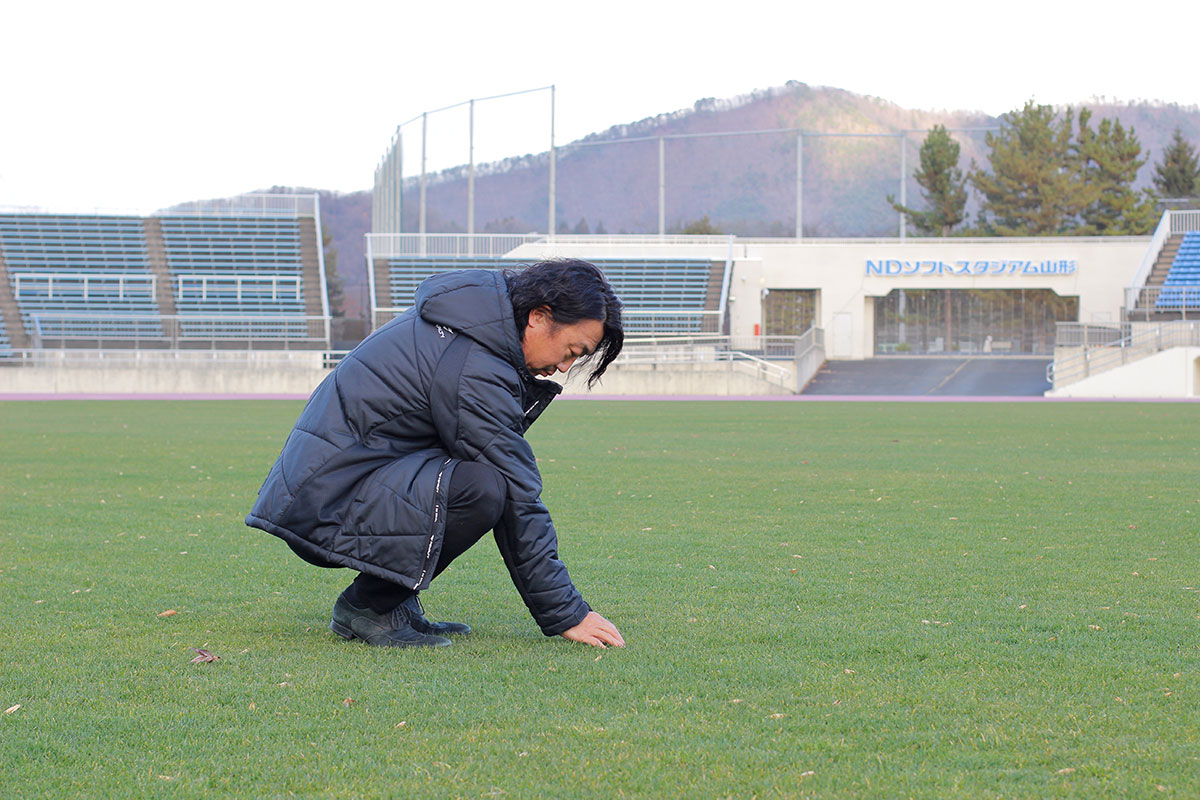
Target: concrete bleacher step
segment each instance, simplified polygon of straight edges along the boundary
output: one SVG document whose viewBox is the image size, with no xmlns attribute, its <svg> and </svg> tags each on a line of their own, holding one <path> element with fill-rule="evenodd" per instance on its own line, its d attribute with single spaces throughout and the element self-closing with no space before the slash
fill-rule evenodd
<svg viewBox="0 0 1200 800">
<path fill-rule="evenodd" d="M 1145 285 L 1149 288 L 1162 286 L 1183 241 L 1183 234 L 1176 234 L 1168 238 L 1158 256 Z"/>
<path fill-rule="evenodd" d="M 8 340 L 9 346 L 14 349 L 26 349 L 30 347 L 30 338 L 24 328 L 8 276 L 9 275 L 2 252 L 0 252 L 0 317 L 3 321 Z"/>
<path fill-rule="evenodd" d="M 706 287 L 705 304 L 705 310 L 718 312 L 725 268 L 725 262 L 713 260 Z M 705 332 L 716 332 L 719 328 L 721 321 L 714 318 L 705 321 Z"/>
<path fill-rule="evenodd" d="M 321 286 L 318 253 L 319 242 L 317 241 L 316 224 L 313 217 L 305 216 L 298 219 L 300 232 L 301 248 L 301 262 L 305 313 L 309 316 L 322 316 L 324 303 L 321 294 Z"/>
<path fill-rule="evenodd" d="M 144 220 L 145 239 L 147 246 L 147 257 L 150 269 L 155 277 L 155 290 L 156 300 L 160 314 L 172 316 L 177 314 L 174 292 L 169 272 L 161 224 L 161 222 L 156 216 Z"/>
<path fill-rule="evenodd" d="M 381 308 L 389 308 L 393 306 L 393 301 L 391 296 L 389 266 L 386 258 L 376 258 L 374 266 L 376 305 Z"/>
</svg>

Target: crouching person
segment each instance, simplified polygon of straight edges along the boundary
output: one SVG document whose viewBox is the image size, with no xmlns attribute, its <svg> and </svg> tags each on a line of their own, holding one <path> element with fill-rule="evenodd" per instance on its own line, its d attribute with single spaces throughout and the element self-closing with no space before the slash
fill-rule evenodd
<svg viewBox="0 0 1200 800">
<path fill-rule="evenodd" d="M 348 567 L 360 573 L 335 601 L 331 629 L 342 637 L 383 646 L 438 646 L 450 644 L 449 636 L 470 633 L 467 624 L 427 620 L 418 596 L 449 564 L 491 530 L 516 587 L 543 633 L 596 646 L 625 645 L 617 627 L 589 607 L 573 584 L 559 555 L 555 527 L 540 498 L 541 479 L 525 432 L 561 389 L 555 382 L 540 379 L 581 364 L 593 386 L 623 348 L 621 305 L 598 267 L 578 260 L 543 261 L 520 271 L 461 270 L 429 277 L 417 290 L 414 306 L 370 336 L 349 354 L 313 393 L 264 483 L 246 523 L 283 538 L 302 559 L 322 567 Z"/>
</svg>

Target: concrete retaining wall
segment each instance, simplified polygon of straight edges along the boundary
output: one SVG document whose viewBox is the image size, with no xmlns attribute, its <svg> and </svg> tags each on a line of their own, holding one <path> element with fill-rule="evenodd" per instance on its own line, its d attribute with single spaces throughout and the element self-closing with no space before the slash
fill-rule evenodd
<svg viewBox="0 0 1200 800">
<path fill-rule="evenodd" d="M 218 358 L 203 362 L 192 360 L 176 364 L 165 358 L 150 358 L 135 363 L 126 359 L 101 366 L 98 360 L 90 364 L 66 363 L 0 368 L 0 394 L 59 394 L 200 395 L 310 394 L 330 370 L 321 366 L 320 354 L 301 354 L 285 359 L 279 354 L 256 354 L 250 360 L 244 353 L 235 358 Z M 596 392 L 608 395 L 786 395 L 794 392 L 751 374 L 752 366 L 736 363 L 643 365 L 611 365 Z M 586 381 L 576 376 L 566 385 L 565 394 L 587 394 Z"/>
<path fill-rule="evenodd" d="M 1061 388 L 1048 391 L 1045 396 L 1057 398 L 1126 398 L 1130 399 L 1169 398 L 1194 398 L 1200 396 L 1200 347 L 1179 347 L 1169 349 L 1145 358 L 1084 379 Z"/>
<path fill-rule="evenodd" d="M 751 373 L 752 366 L 735 362 L 709 364 L 615 364 L 609 367 L 594 392 L 607 395 L 647 395 L 670 396 L 703 395 L 738 396 L 763 395 L 787 395 L 796 393 L 787 388 L 774 384 Z M 585 378 L 573 377 L 565 384 L 564 395 L 584 395 L 588 393 Z"/>
</svg>

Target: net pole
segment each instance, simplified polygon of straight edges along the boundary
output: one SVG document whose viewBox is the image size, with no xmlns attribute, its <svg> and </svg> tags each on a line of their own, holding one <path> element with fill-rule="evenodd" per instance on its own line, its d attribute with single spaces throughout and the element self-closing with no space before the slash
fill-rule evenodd
<svg viewBox="0 0 1200 800">
<path fill-rule="evenodd" d="M 803 133 L 798 133 L 796 139 L 796 203 L 795 226 L 795 236 L 798 241 L 802 239 L 803 235 L 802 229 L 803 207 L 802 197 L 803 189 Z"/>
<path fill-rule="evenodd" d="M 467 230 L 468 234 L 467 245 L 469 255 L 474 255 L 475 211 L 475 174 L 474 151 L 474 120 L 475 100 L 471 99 L 469 109 L 469 149 L 468 191 Z"/>
<path fill-rule="evenodd" d="M 665 235 L 665 141 L 664 137 L 659 135 L 658 142 L 659 191 L 658 204 L 658 233 L 660 237 Z"/>
<path fill-rule="evenodd" d="M 549 188 L 548 235 L 553 238 L 556 233 L 556 157 L 555 134 L 555 108 L 556 90 L 555 85 L 550 85 L 550 140 L 549 163 Z"/>
<path fill-rule="evenodd" d="M 421 254 L 424 256 L 427 213 L 426 195 L 427 183 L 427 122 L 428 112 L 422 114 L 421 174 L 420 179 L 419 233 L 421 237 Z"/>
<path fill-rule="evenodd" d="M 907 207 L 906 192 L 906 135 L 903 131 L 899 134 L 900 142 L 900 153 L 899 202 L 902 207 Z M 906 214 L 902 210 L 899 215 L 899 237 L 902 241 L 906 238 Z"/>
<path fill-rule="evenodd" d="M 404 233 L 404 131 L 396 131 L 396 225 L 394 229 L 398 235 Z"/>
</svg>

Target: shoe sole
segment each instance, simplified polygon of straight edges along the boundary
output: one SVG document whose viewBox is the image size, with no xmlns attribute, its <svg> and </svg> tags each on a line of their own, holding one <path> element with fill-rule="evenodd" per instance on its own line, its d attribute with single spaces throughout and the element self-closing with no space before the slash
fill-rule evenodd
<svg viewBox="0 0 1200 800">
<path fill-rule="evenodd" d="M 352 640 L 358 638 L 352 629 L 341 624 L 335 620 L 332 620 L 330 624 L 331 630 L 336 634 L 347 640 Z"/>
<path fill-rule="evenodd" d="M 330 629 L 339 636 L 347 640 L 361 639 L 352 629 L 340 623 L 335 620 L 331 620 Z M 389 645 L 395 647 L 416 647 L 421 646 L 434 647 L 447 646 L 452 643 L 444 637 L 435 637 L 430 638 L 440 638 L 444 641 L 436 642 L 416 642 L 400 644 L 400 643 Z"/>
</svg>

